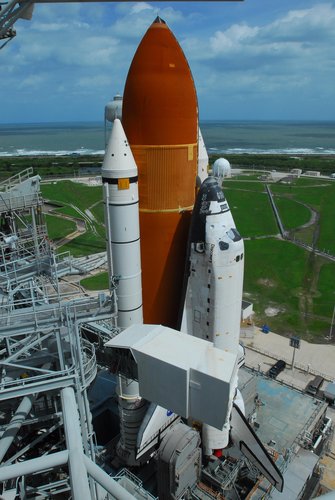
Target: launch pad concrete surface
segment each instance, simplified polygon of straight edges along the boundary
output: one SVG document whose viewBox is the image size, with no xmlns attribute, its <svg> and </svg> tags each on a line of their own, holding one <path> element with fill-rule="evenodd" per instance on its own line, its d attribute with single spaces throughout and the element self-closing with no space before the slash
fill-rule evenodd
<svg viewBox="0 0 335 500">
<path fill-rule="evenodd" d="M 321 486 L 325 487 L 326 491 L 329 490 L 335 490 L 335 443 L 334 432 L 333 432 L 326 451 L 322 457 L 320 461 L 320 467 L 322 471 L 322 475 Z M 331 418 L 334 423 L 335 419 L 335 409 L 329 407 L 327 411 L 327 417 Z"/>
<path fill-rule="evenodd" d="M 319 407 L 324 406 L 323 402 L 317 401 L 309 396 L 288 387 L 268 378 L 261 377 L 257 377 L 257 393 L 260 401 L 257 411 L 257 422 L 259 425 L 259 429 L 258 433 L 262 441 L 271 445 L 280 453 L 285 456 L 285 452 L 290 448 L 302 430 L 319 412 Z"/>
<path fill-rule="evenodd" d="M 271 332 L 267 334 L 263 333 L 260 329 L 256 328 L 252 337 L 240 338 L 246 349 L 246 364 L 263 372 L 267 372 L 277 359 L 283 359 L 287 364 L 286 369 L 278 375 L 277 379 L 302 390 L 305 388 L 309 381 L 315 377 L 314 371 L 318 372 L 328 380 L 335 380 L 335 346 L 328 344 L 311 344 L 305 341 L 301 340 L 300 345 L 300 349 L 296 349 L 294 365 L 294 369 L 292 371 L 293 348 L 289 345 L 290 339 Z"/>
</svg>

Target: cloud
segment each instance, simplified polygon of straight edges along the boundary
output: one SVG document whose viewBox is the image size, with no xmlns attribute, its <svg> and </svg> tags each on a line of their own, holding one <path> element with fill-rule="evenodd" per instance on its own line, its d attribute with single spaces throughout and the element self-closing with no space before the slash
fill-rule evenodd
<svg viewBox="0 0 335 500">
<path fill-rule="evenodd" d="M 330 4 L 322 4 L 309 9 L 289 11 L 286 15 L 266 25 L 260 26 L 249 26 L 245 24 L 236 24 L 223 31 L 217 31 L 214 36 L 210 38 L 209 43 L 212 57 L 233 53 L 240 53 L 244 59 L 246 55 L 267 55 L 271 52 L 274 56 L 278 55 L 290 57 L 290 51 L 295 51 L 296 55 L 309 55 L 302 52 L 309 50 L 313 47 L 324 46 L 335 41 L 335 32 L 334 28 L 335 18 L 335 8 Z"/>
<path fill-rule="evenodd" d="M 40 86 L 46 82 L 47 78 L 48 77 L 44 74 L 31 74 L 19 82 L 18 87 L 21 91 L 31 90 L 35 90 L 39 88 Z"/>
<path fill-rule="evenodd" d="M 327 40 L 330 36 L 333 40 L 335 36 L 334 30 L 335 14 L 334 4 L 329 3 L 319 3 L 308 9 L 290 10 L 288 13 L 272 23 L 264 30 L 267 35 L 277 39 L 298 40 Z"/>
<path fill-rule="evenodd" d="M 326 116 L 334 116 L 334 89 L 335 73 L 333 49 L 335 42 L 335 1 L 316 3 L 316 0 L 296 0 L 292 9 L 292 2 L 283 0 L 278 8 L 274 9 L 275 0 L 253 0 L 252 10 L 247 4 L 192 2 L 170 4 L 166 2 L 157 3 L 141 2 L 46 4 L 36 4 L 32 21 L 18 21 L 16 28 L 19 35 L 1 52 L 2 88 L 9 97 L 9 103 L 2 105 L 1 121 L 6 121 L 11 113 L 12 103 L 16 103 L 20 94 L 29 95 L 34 104 L 33 113 L 37 115 L 48 100 L 57 103 L 58 96 L 73 101 L 78 108 L 85 108 L 89 97 L 91 109 L 101 106 L 117 92 L 121 93 L 130 63 L 140 40 L 156 16 L 160 15 L 174 31 L 188 59 L 196 82 L 200 106 L 206 113 L 219 112 L 228 101 L 237 104 L 249 100 L 249 108 L 257 111 L 262 100 L 266 100 L 266 106 L 275 105 L 289 96 L 301 105 L 301 113 L 312 102 L 318 101 Z M 64 109 L 64 117 L 69 115 L 71 109 Z M 80 105 L 85 94 L 85 106 Z M 57 117 L 61 113 L 57 107 Z"/>
<path fill-rule="evenodd" d="M 83 90 L 87 93 L 95 93 L 100 90 L 112 85 L 112 82 L 110 77 L 106 75 L 95 75 L 97 76 L 82 77 L 78 79 L 75 86 Z"/>
<path fill-rule="evenodd" d="M 72 41 L 71 49 L 68 48 L 66 43 L 63 43 L 61 47 L 58 47 L 57 54 L 58 60 L 66 65 L 75 67 L 78 66 L 89 68 L 94 67 L 103 68 L 103 70 L 108 71 L 108 69 L 113 63 L 113 58 L 119 51 L 119 40 L 104 36 L 90 35 L 83 39 L 77 38 Z"/>
<path fill-rule="evenodd" d="M 150 11 L 154 10 L 153 6 L 145 2 L 142 2 L 134 4 L 131 9 L 131 14 L 137 14 L 143 11 L 144 10 L 150 10 Z"/>
<path fill-rule="evenodd" d="M 198 40 L 194 38 L 184 41 L 191 58 L 219 74 L 230 75 L 238 72 L 256 74 L 261 79 L 267 79 L 276 76 L 282 81 L 281 75 L 289 78 L 285 85 L 296 85 L 297 79 L 301 85 L 308 84 L 317 69 L 325 73 L 333 71 L 333 48 L 335 40 L 335 10 L 333 4 L 320 4 L 309 9 L 297 10 L 291 10 L 285 15 L 267 24 L 252 26 L 245 23 L 234 24 L 225 30 L 218 30 L 206 40 Z M 272 83 L 267 87 L 273 89 Z M 236 83 L 239 87 L 242 80 Z M 292 77 L 293 72 L 297 77 Z"/>
<path fill-rule="evenodd" d="M 214 36 L 210 38 L 210 45 L 214 53 L 218 54 L 221 53 L 231 52 L 231 51 L 235 52 L 240 50 L 240 47 L 253 42 L 258 34 L 260 29 L 257 27 L 251 27 L 245 24 L 240 25 L 236 24 L 228 28 L 225 32 L 217 31 Z"/>
<path fill-rule="evenodd" d="M 143 4 L 136 4 L 134 7 L 130 7 L 125 13 L 123 9 L 123 15 L 116 20 L 112 27 L 114 34 L 125 39 L 134 39 L 138 40 L 142 37 L 157 15 L 164 19 L 169 24 L 179 24 L 184 18 L 182 12 L 172 7 L 166 7 L 158 9 L 145 3 Z"/>
</svg>

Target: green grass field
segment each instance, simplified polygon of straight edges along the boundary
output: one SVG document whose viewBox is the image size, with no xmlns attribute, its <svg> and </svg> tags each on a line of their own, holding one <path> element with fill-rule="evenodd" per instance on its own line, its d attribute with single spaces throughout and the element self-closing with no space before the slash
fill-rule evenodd
<svg viewBox="0 0 335 500">
<path fill-rule="evenodd" d="M 61 207 L 55 209 L 54 212 L 67 215 L 71 217 L 76 218 L 82 219 L 82 217 L 80 213 L 74 208 L 70 206 L 65 205 Z"/>
<path fill-rule="evenodd" d="M 319 315 L 329 318 L 332 314 L 333 308 L 335 304 L 335 292 L 334 288 L 335 274 L 335 263 L 328 263 L 323 264 L 319 274 L 318 285 L 318 292 L 315 296 L 314 303 L 317 309 L 316 309 Z"/>
<path fill-rule="evenodd" d="M 241 181 L 235 180 L 225 180 L 223 187 L 237 227 L 244 238 L 252 237 L 250 241 L 245 241 L 246 253 L 244 297 L 253 301 L 256 314 L 256 324 L 268 323 L 271 329 L 285 335 L 297 334 L 309 341 L 322 342 L 329 331 L 333 306 L 335 302 L 335 264 L 308 252 L 289 242 L 273 238 L 257 239 L 257 237 L 277 234 L 278 230 L 267 196 L 263 194 L 264 182 L 248 182 L 245 178 Z M 295 179 L 293 185 L 271 184 L 271 189 L 275 196 L 275 202 L 286 230 L 290 230 L 295 237 L 311 245 L 315 240 L 319 249 L 326 249 L 335 255 L 334 217 L 335 211 L 335 183 L 317 179 L 303 179 Z M 313 208 L 319 213 L 319 219 L 311 227 L 299 228 L 310 221 L 312 213 L 309 207 Z M 272 317 L 266 314 L 267 307 L 271 309 L 278 312 Z"/>
<path fill-rule="evenodd" d="M 311 212 L 308 208 L 292 199 L 277 196 L 275 199 L 275 203 L 278 210 L 280 214 L 281 219 L 285 229 L 288 230 L 293 229 L 308 223 L 311 217 Z"/>
<path fill-rule="evenodd" d="M 227 189 L 231 189 L 234 188 L 234 189 L 251 191 L 260 192 L 265 192 L 265 187 L 263 182 L 257 181 L 237 180 L 225 179 L 222 186 L 224 191 Z"/>
<path fill-rule="evenodd" d="M 328 181 L 324 179 L 316 179 L 300 177 L 293 181 L 293 185 L 295 185 L 299 187 L 312 186 L 325 186 L 329 185 L 333 182 L 332 181 Z"/>
<path fill-rule="evenodd" d="M 232 212 L 237 227 L 244 238 L 251 238 L 245 242 L 245 270 L 244 291 L 245 299 L 254 303 L 256 325 L 267 323 L 273 331 L 288 336 L 296 334 L 307 340 L 321 342 L 329 332 L 332 312 L 335 301 L 334 288 L 335 264 L 313 254 L 289 242 L 273 237 L 279 232 L 263 182 L 249 182 L 244 178 L 242 182 L 231 180 L 224 181 L 224 191 Z M 320 212 L 318 247 L 322 241 L 330 251 L 335 245 L 334 229 L 335 197 L 335 183 L 325 183 L 321 186 L 316 186 L 320 181 L 312 179 L 298 179 L 293 186 L 274 184 L 270 184 L 274 197 L 285 227 L 292 231 L 309 221 L 311 212 L 298 202 L 306 203 Z M 43 195 L 61 203 L 71 203 L 83 210 L 89 208 L 96 220 L 93 224 L 96 235 L 91 229 L 65 245 L 59 248 L 60 252 L 68 250 L 76 257 L 105 250 L 105 229 L 103 223 L 103 214 L 102 191 L 100 186 L 89 187 L 65 181 L 43 187 Z M 83 286 L 91 290 L 97 290 L 109 287 L 107 273 L 102 273 L 81 281 Z M 72 228 L 56 217 L 49 217 L 48 228 L 56 234 L 59 230 L 72 232 Z M 297 237 L 306 241 L 312 242 L 315 235 L 316 225 L 297 231 Z M 73 208 L 65 206 L 57 210 L 69 215 L 78 216 Z M 271 311 L 275 311 L 275 316 L 268 316 L 265 310 Z M 53 228 L 54 218 L 57 227 Z"/>
<path fill-rule="evenodd" d="M 259 173 L 251 174 L 253 173 L 248 174 L 242 173 L 237 175 L 235 175 L 231 180 L 230 178 L 224 179 L 224 182 L 223 187 L 225 187 L 226 183 L 237 180 L 240 181 L 240 180 L 251 181 L 258 181 L 261 174 Z"/>
<path fill-rule="evenodd" d="M 263 239 L 245 242 L 245 253 L 246 257 L 245 266 L 244 291 L 245 299 L 254 302 L 256 324 L 261 325 L 267 323 L 273 331 L 289 336 L 293 334 L 298 335 L 309 341 L 322 342 L 330 327 L 332 308 L 335 300 L 334 289 L 335 263 L 329 263 L 323 259 L 307 252 L 289 242 L 276 239 Z M 278 311 L 276 315 L 272 317 L 267 316 L 266 311 L 268 307 Z"/>
<path fill-rule="evenodd" d="M 64 202 L 67 204 L 72 204 L 72 203 L 82 210 L 84 210 L 102 199 L 102 190 L 101 186 L 90 186 L 70 181 L 60 181 L 58 182 L 54 182 L 50 184 L 42 184 L 41 189 L 43 198 L 60 203 Z"/>
<path fill-rule="evenodd" d="M 48 235 L 51 240 L 58 240 L 63 238 L 76 230 L 76 225 L 73 221 L 61 218 L 56 216 L 46 215 L 46 223 L 48 231 Z"/>
<path fill-rule="evenodd" d="M 291 231 L 296 238 L 310 245 L 314 242 L 317 248 L 335 255 L 334 219 L 335 207 L 335 182 L 330 182 L 323 179 L 309 179 L 302 178 L 294 180 L 293 185 L 274 183 L 270 185 L 277 207 L 285 228 Z M 264 190 L 264 183 L 232 180 L 224 180 L 223 188 L 239 230 L 244 237 L 251 237 L 277 233 L 279 229 L 271 230 L 269 215 L 262 199 L 255 197 Z M 317 211 L 320 219 L 310 228 L 300 229 L 300 226 L 308 222 L 312 213 L 300 204 L 295 202 L 300 202 Z"/>
<path fill-rule="evenodd" d="M 335 182 L 325 183 L 320 187 L 314 180 L 314 187 L 302 185 L 299 183 L 292 187 L 284 185 L 275 185 L 271 186 L 272 192 L 286 196 L 293 200 L 299 201 L 313 208 L 319 213 L 320 217 L 319 223 L 314 227 L 316 243 L 317 248 L 328 251 L 335 256 L 335 226 L 334 222 L 335 206 Z M 297 237 L 301 240 L 301 235 L 297 233 Z M 304 181 L 307 179 L 300 179 Z"/>
<path fill-rule="evenodd" d="M 107 272 L 103 272 L 82 280 L 80 282 L 81 285 L 88 290 L 95 291 L 101 290 L 108 289 L 109 285 L 108 274 Z"/>
<path fill-rule="evenodd" d="M 322 203 L 324 198 L 328 198 L 329 194 L 334 194 L 335 183 L 333 184 L 329 184 L 322 186 L 300 186 L 298 185 L 292 186 L 276 184 L 271 186 L 272 194 L 284 194 L 287 196 L 296 200 L 307 204 L 318 210 L 322 209 Z"/>
<path fill-rule="evenodd" d="M 83 218 L 75 207 L 84 212 L 87 209 L 91 209 L 92 213 L 97 220 L 92 222 L 90 225 L 86 223 L 86 232 L 77 237 L 59 248 L 58 252 L 68 251 L 75 257 L 83 256 L 103 251 L 106 249 L 105 236 L 105 229 L 103 225 L 102 192 L 101 186 L 89 186 L 69 181 L 60 181 L 42 185 L 42 194 L 44 198 L 64 206 L 60 206 L 54 211 L 76 218 Z M 63 229 L 61 238 L 73 231 L 67 231 L 67 227 L 66 223 L 61 229 L 61 223 L 58 224 L 59 231 Z"/>
<path fill-rule="evenodd" d="M 105 239 L 100 236 L 96 236 L 93 232 L 87 231 L 86 233 L 82 234 L 64 245 L 58 248 L 58 252 L 60 253 L 68 251 L 75 257 L 83 256 L 92 254 L 102 252 L 106 250 L 106 246 Z"/>
<path fill-rule="evenodd" d="M 91 211 L 96 219 L 102 224 L 104 223 L 104 205 L 102 200 L 101 202 L 94 206 L 91 210 Z"/>
<path fill-rule="evenodd" d="M 245 238 L 267 235 L 275 235 L 279 232 L 269 201 L 268 197 L 265 193 L 257 192 L 252 192 L 229 189 L 224 191 L 237 227 L 241 235 Z"/>
</svg>

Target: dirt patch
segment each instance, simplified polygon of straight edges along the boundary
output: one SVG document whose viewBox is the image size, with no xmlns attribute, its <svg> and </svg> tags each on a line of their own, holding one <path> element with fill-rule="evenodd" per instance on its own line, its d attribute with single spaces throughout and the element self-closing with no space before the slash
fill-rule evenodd
<svg viewBox="0 0 335 500">
<path fill-rule="evenodd" d="M 264 286 L 269 287 L 274 287 L 275 285 L 275 284 L 272 280 L 264 278 L 262 278 L 258 280 L 257 283 Z"/>
<path fill-rule="evenodd" d="M 282 312 L 283 312 L 283 309 L 279 307 L 269 307 L 264 310 L 266 317 L 272 317 L 276 316 Z"/>
</svg>

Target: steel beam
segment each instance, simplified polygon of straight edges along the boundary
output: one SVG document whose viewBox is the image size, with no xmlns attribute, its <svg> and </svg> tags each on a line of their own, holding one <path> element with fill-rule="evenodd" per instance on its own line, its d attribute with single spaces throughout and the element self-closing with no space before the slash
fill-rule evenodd
<svg viewBox="0 0 335 500">
<path fill-rule="evenodd" d="M 41 457 L 17 463 L 12 465 L 0 467 L 0 481 L 2 482 L 11 479 L 44 471 L 45 470 L 54 468 L 67 463 L 69 454 L 68 449 L 63 451 L 59 452 L 48 455 L 44 455 Z"/>
<path fill-rule="evenodd" d="M 30 450 L 39 443 L 45 439 L 55 430 L 61 427 L 61 423 L 57 423 L 47 430 L 41 435 L 40 435 L 23 448 L 22 448 L 14 455 L 9 458 L 4 464 L 4 465 L 8 465 L 12 463 L 25 453 Z"/>
<path fill-rule="evenodd" d="M 71 489 L 74 500 L 91 500 L 91 496 L 86 468 L 84 462 L 83 444 L 80 429 L 80 424 L 77 405 L 73 388 L 64 388 L 61 393 L 64 427 L 67 447 L 69 451 L 69 465 Z"/>
<path fill-rule="evenodd" d="M 102 469 L 86 456 L 84 456 L 84 461 L 88 472 L 91 477 L 114 498 L 118 500 L 132 500 L 134 497 L 114 479 L 110 476 Z"/>
<path fill-rule="evenodd" d="M 5 384 L 0 384 L 0 401 L 21 397 L 26 395 L 33 394 L 37 392 L 46 392 L 63 388 L 75 385 L 75 380 L 77 376 L 75 373 L 67 375 L 61 376 L 60 377 L 58 372 L 57 377 L 51 378 L 53 379 L 48 378 L 44 380 L 40 380 L 33 382 L 29 382 L 29 379 L 24 379 L 18 384 L 9 385 Z"/>
<path fill-rule="evenodd" d="M 3 434 L 0 441 L 0 463 L 3 459 L 14 440 L 24 421 L 28 415 L 31 410 L 33 402 L 34 402 L 35 396 L 31 395 L 29 396 L 25 396 L 18 407 L 15 413 Z"/>
</svg>

